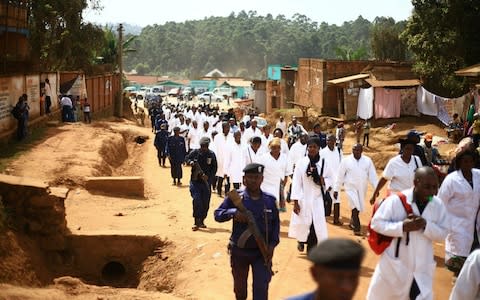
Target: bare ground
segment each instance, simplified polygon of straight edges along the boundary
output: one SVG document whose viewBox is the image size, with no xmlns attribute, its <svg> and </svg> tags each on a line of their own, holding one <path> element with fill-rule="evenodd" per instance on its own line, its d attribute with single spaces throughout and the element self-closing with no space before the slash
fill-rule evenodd
<svg viewBox="0 0 480 300">
<path fill-rule="evenodd" d="M 13 175 L 40 178 L 53 185 L 65 185 L 72 189 L 66 202 L 68 227 L 75 234 L 112 233 L 156 235 L 170 242 L 169 246 L 145 261 L 138 290 L 118 289 L 85 285 L 73 279 L 60 280 L 47 288 L 33 288 L 43 284 L 33 274 L 31 265 L 42 264 L 24 253 L 16 256 L 21 267 L 12 269 L 8 278 L 0 278 L 3 282 L 15 284 L 14 286 L 0 286 L 0 298 L 12 299 L 16 296 L 29 299 L 62 299 L 75 296 L 79 299 L 132 299 L 132 294 L 137 299 L 169 299 L 174 296 L 183 299 L 233 299 L 233 289 L 228 256 L 226 247 L 232 223 L 215 223 L 211 212 L 223 200 L 212 194 L 211 210 L 206 222 L 208 229 L 192 232 L 191 201 L 188 188 L 189 168 L 184 168 L 183 187 L 172 187 L 169 168 L 159 168 L 152 139 L 143 144 L 137 144 L 133 140 L 138 134 L 153 137 L 148 128 L 141 128 L 128 121 L 116 122 L 101 122 L 91 125 L 77 123 L 49 129 L 44 142 L 37 145 L 10 165 L 6 172 Z M 281 215 L 281 242 L 275 253 L 273 268 L 275 273 L 270 286 L 270 299 L 279 299 L 314 289 L 314 285 L 308 271 L 310 264 L 296 249 L 296 241 L 287 238 L 291 207 Z M 418 130 L 443 134 L 443 129 L 424 120 L 409 118 L 403 121 L 396 120 L 397 126 L 393 131 L 385 128 L 390 124 L 375 123 L 371 136 L 371 147 L 364 151 L 380 166 L 396 153 L 393 143 L 415 124 Z M 91 193 L 83 188 L 84 176 L 140 175 L 145 177 L 146 199 L 114 197 Z M 451 289 L 451 275 L 443 266 L 443 244 L 437 244 L 435 252 L 438 264 L 435 277 L 435 299 L 447 299 Z M 355 299 L 364 299 L 378 257 L 369 250 L 362 267 L 360 282 Z M 366 238 L 356 238 L 348 228 L 328 225 L 329 236 L 341 236 L 357 240 L 368 248 Z M 349 149 L 354 139 L 353 134 L 349 129 L 345 149 Z M 346 218 L 351 214 L 345 200 L 342 206 L 342 216 Z M 362 224 L 367 225 L 371 212 L 368 210 L 361 215 Z M 329 128 L 333 128 L 334 122 L 325 121 Z"/>
</svg>

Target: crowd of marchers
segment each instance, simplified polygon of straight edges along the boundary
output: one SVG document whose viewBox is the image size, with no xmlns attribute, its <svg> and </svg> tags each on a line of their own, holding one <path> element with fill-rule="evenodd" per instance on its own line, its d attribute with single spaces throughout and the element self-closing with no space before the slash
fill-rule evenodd
<svg viewBox="0 0 480 300">
<path fill-rule="evenodd" d="M 362 150 L 368 146 L 368 137 L 360 144 L 358 136 L 349 155 L 344 155 L 342 148 L 346 133 L 342 122 L 337 125 L 335 132 L 325 132 L 320 124 L 315 124 L 312 132 L 308 132 L 293 116 L 288 124 L 281 115 L 276 124 L 259 124 L 259 118 L 253 113 L 239 121 L 232 110 L 220 111 L 218 107 L 208 105 L 192 106 L 163 103 L 149 110 L 159 166 L 165 167 L 168 158 L 173 185 L 182 185 L 183 169 L 188 165 L 191 170 L 189 185 L 193 206 L 193 232 L 205 228 L 212 192 L 225 199 L 214 212 L 215 221 L 222 222 L 233 220 L 232 234 L 228 245 L 236 299 L 247 299 L 247 279 L 250 266 L 253 274 L 253 299 L 267 299 L 269 282 L 272 276 L 271 264 L 275 248 L 280 242 L 279 214 L 292 207 L 287 237 L 297 239 L 297 251 L 306 252 L 313 263 L 311 273 L 317 285 L 317 290 L 291 299 L 351 299 L 355 293 L 364 249 L 357 243 L 328 237 L 327 219 L 337 226 L 347 226 L 356 236 L 363 236 L 372 231 L 388 240 L 370 282 L 367 299 L 433 299 L 433 283 L 435 267 L 433 242 L 445 242 L 445 266 L 453 272 L 454 287 L 450 299 L 478 299 L 480 284 L 480 267 L 478 263 L 479 231 L 480 188 L 479 153 L 470 137 L 461 142 L 457 148 L 448 174 L 439 182 L 438 170 L 432 167 L 437 159 L 438 152 L 432 144 L 432 134 L 425 134 L 421 143 L 421 134 L 413 129 L 405 138 L 399 139 L 400 153 L 389 159 L 379 179 L 374 163 Z M 366 211 L 366 199 L 375 209 L 366 233 L 359 216 Z M 345 224 L 340 212 L 342 190 L 350 210 L 349 222 Z M 334 294 L 329 283 L 344 282 Z M 372 195 L 366 195 L 369 183 L 374 191 Z M 386 194 L 379 195 L 386 184 Z M 371 126 L 368 122 L 368 134 Z"/>
</svg>

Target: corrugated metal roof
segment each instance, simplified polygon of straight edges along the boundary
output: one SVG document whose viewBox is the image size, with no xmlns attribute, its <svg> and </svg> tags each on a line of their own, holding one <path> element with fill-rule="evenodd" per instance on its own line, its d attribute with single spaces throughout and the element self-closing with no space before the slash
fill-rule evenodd
<svg viewBox="0 0 480 300">
<path fill-rule="evenodd" d="M 476 77 L 480 76 L 480 64 L 476 64 L 476 65 L 471 66 L 455 71 L 455 74 L 459 76 L 463 76 Z"/>
<path fill-rule="evenodd" d="M 355 74 L 357 75 L 353 75 L 339 78 L 327 81 L 329 82 L 328 83 L 336 85 L 334 84 L 336 84 L 348 82 L 353 80 L 362 79 L 366 78 L 370 76 L 369 74 Z"/>
<path fill-rule="evenodd" d="M 373 79 L 365 79 L 371 86 L 376 87 L 402 87 L 417 86 L 421 84 L 420 80 L 416 79 L 398 80 L 390 80 L 384 81 Z"/>
</svg>

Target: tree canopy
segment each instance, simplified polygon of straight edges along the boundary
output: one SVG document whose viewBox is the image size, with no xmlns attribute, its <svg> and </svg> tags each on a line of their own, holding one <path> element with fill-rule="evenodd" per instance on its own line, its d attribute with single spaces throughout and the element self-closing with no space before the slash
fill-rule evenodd
<svg viewBox="0 0 480 300">
<path fill-rule="evenodd" d="M 237 14 L 232 13 L 227 17 L 211 17 L 195 21 L 187 21 L 182 23 L 168 22 L 163 25 L 146 26 L 132 45 L 137 51 L 125 58 L 125 69 L 132 69 L 141 64 L 143 72 L 146 65 L 153 73 L 182 75 L 194 78 L 216 68 L 235 76 L 238 72 L 259 78 L 265 77 L 265 64 L 296 64 L 301 57 L 332 59 L 370 59 L 375 58 L 371 49 L 371 32 L 374 24 L 360 16 L 354 21 L 345 22 L 340 26 L 314 22 L 304 15 L 296 14 L 289 20 L 281 14 L 275 17 L 270 14 L 259 16 L 256 11 L 242 11 Z M 382 59 L 390 59 L 389 55 L 390 51 Z M 399 47 L 397 42 L 394 46 Z"/>
<path fill-rule="evenodd" d="M 468 88 L 465 79 L 455 76 L 454 71 L 466 66 L 475 64 L 480 62 L 480 0 L 440 0 L 436 1 L 424 0 L 412 0 L 414 11 L 402 35 L 414 57 L 414 70 L 424 78 L 427 88 L 437 93 L 446 96 L 457 96 L 465 92 Z"/>
<path fill-rule="evenodd" d="M 96 53 L 102 50 L 105 44 L 104 34 L 101 28 L 90 23 L 83 22 L 82 13 L 89 5 L 95 8 L 100 6 L 98 0 L 36 0 L 30 2 L 29 18 L 31 54 L 32 60 L 44 70 L 56 70 L 60 69 L 69 70 L 73 70 L 82 69 L 87 71 L 93 64 Z"/>
</svg>

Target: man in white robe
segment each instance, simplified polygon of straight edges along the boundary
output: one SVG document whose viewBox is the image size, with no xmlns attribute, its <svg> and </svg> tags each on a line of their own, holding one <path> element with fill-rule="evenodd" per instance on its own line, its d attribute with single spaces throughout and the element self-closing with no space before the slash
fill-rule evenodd
<svg viewBox="0 0 480 300">
<path fill-rule="evenodd" d="M 284 191 L 280 190 L 281 185 L 285 182 L 289 175 L 291 175 L 291 170 L 288 165 L 287 157 L 281 153 L 281 143 L 279 138 L 275 138 L 269 143 L 270 152 L 264 153 L 260 158 L 260 164 L 264 164 L 263 181 L 261 187 L 262 191 L 266 192 L 272 195 L 276 198 L 276 201 L 280 208 L 285 208 L 285 204 L 280 201 L 281 200 L 280 193 Z"/>
<path fill-rule="evenodd" d="M 368 186 L 368 181 L 374 188 L 377 183 L 377 177 L 374 164 L 370 158 L 362 154 L 363 150 L 363 146 L 360 144 L 355 144 L 352 148 L 352 154 L 344 158 L 340 164 L 337 177 L 337 180 L 334 187 L 334 199 L 338 199 L 338 193 L 343 185 L 352 211 L 351 216 L 350 227 L 354 232 L 355 235 L 362 236 L 359 215 L 364 209 L 364 201 Z"/>
<path fill-rule="evenodd" d="M 291 216 L 290 224 L 288 234 L 289 237 L 297 239 L 298 243 L 298 250 L 303 252 L 305 243 L 307 244 L 307 252 L 320 242 L 328 237 L 327 229 L 324 211 L 323 198 L 321 190 L 319 173 L 320 171 L 320 158 L 319 154 L 320 144 L 320 139 L 310 139 L 308 142 L 308 155 L 297 162 L 293 175 L 292 182 L 292 189 L 291 198 L 294 203 L 294 209 Z"/>
<path fill-rule="evenodd" d="M 227 122 L 222 122 L 222 132 L 216 135 L 213 140 L 214 148 L 213 150 L 216 156 L 217 160 L 217 170 L 216 175 L 217 183 L 216 185 L 217 193 L 220 197 L 222 194 L 222 189 L 225 178 L 225 195 L 229 190 L 227 175 L 225 172 L 225 167 L 224 167 L 227 149 L 232 139 L 232 135 L 229 133 L 230 127 Z"/>
<path fill-rule="evenodd" d="M 252 138 L 250 143 L 247 143 L 243 151 L 242 151 L 244 159 L 245 164 L 244 168 L 247 164 L 255 163 L 259 163 L 261 155 L 265 152 L 260 151 L 262 141 L 260 137 L 256 137 Z"/>
<path fill-rule="evenodd" d="M 480 249 L 477 249 L 470 254 L 465 262 L 452 290 L 449 300 L 480 299 Z"/>
<path fill-rule="evenodd" d="M 200 146 L 199 142 L 201 138 L 200 134 L 200 130 L 198 127 L 197 121 L 193 120 L 191 125 L 188 131 L 187 137 L 189 146 L 188 151 L 191 151 L 196 149 L 200 149 Z"/>
<path fill-rule="evenodd" d="M 244 173 L 243 170 L 246 165 L 244 156 L 239 154 L 243 153 L 244 146 L 242 143 L 240 131 L 236 131 L 233 135 L 233 141 L 230 142 L 225 155 L 225 172 L 229 181 L 227 185 L 233 184 L 233 187 L 238 190 L 243 182 L 243 177 Z"/>
<path fill-rule="evenodd" d="M 446 209 L 442 201 L 434 195 L 438 192 L 438 180 L 433 170 L 429 167 L 420 167 L 415 171 L 414 188 L 402 191 L 406 198 L 407 203 L 411 205 L 414 214 L 408 215 L 398 195 L 394 194 L 386 198 L 375 213 L 370 224 L 372 230 L 384 235 L 394 237 L 391 243 L 382 254 L 371 279 L 366 299 L 370 300 L 401 299 L 434 299 L 433 292 L 433 284 L 434 272 L 436 264 L 434 258 L 433 242 L 442 241 L 446 237 L 448 228 L 448 218 Z"/>
<path fill-rule="evenodd" d="M 261 129 L 257 127 L 257 120 L 253 119 L 250 124 L 250 127 L 246 129 L 244 134 L 245 136 L 245 140 L 248 142 L 250 142 L 251 138 L 255 136 L 257 136 L 261 137 L 262 134 Z"/>
<path fill-rule="evenodd" d="M 324 169 L 323 174 L 319 174 L 323 177 L 325 185 L 325 196 L 331 198 L 333 203 L 333 209 L 334 213 L 333 222 L 334 225 L 342 226 L 343 224 L 340 220 L 340 197 L 335 198 L 333 194 L 334 185 L 337 179 L 339 167 L 343 157 L 343 153 L 340 149 L 335 146 L 336 142 L 336 138 L 334 134 L 329 134 L 326 139 L 327 139 L 327 146 L 320 151 L 320 155 L 321 163 Z"/>
<path fill-rule="evenodd" d="M 307 146 L 308 134 L 303 133 L 302 135 L 301 133 L 299 140 L 292 145 L 289 151 L 288 155 L 288 159 L 289 167 L 292 171 L 293 172 L 295 168 L 296 163 L 307 155 Z M 290 181 L 289 192 L 288 190 L 287 198 L 287 202 L 290 202 L 291 196 L 292 185 L 292 181 Z"/>
</svg>

